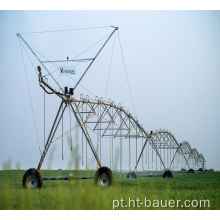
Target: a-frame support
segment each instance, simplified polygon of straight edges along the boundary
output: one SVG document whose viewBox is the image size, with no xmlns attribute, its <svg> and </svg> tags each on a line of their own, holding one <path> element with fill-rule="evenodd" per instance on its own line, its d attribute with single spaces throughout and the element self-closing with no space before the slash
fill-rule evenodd
<svg viewBox="0 0 220 220">
<path fill-rule="evenodd" d="M 78 108 L 73 98 L 72 99 L 70 95 L 65 95 L 57 92 L 44 81 L 42 76 L 41 69 L 42 68 L 38 67 L 39 75 L 39 80 L 40 84 L 43 84 L 48 88 L 55 94 L 59 96 L 62 100 L 56 116 L 49 135 L 43 152 L 37 169 L 40 170 L 40 169 L 45 157 L 56 132 L 60 122 L 63 116 L 63 114 L 67 106 L 68 105 L 69 105 L 74 114 L 75 117 L 84 134 L 87 141 L 90 147 L 99 166 L 100 167 L 102 167 L 101 163 L 97 154 L 94 147 L 86 127 L 83 121 Z M 63 105 L 65 105 L 64 107 L 63 109 Z"/>
</svg>

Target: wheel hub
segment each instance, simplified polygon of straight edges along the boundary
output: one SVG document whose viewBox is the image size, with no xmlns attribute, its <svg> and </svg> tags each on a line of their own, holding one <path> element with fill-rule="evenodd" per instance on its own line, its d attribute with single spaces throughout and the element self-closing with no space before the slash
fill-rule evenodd
<svg viewBox="0 0 220 220">
<path fill-rule="evenodd" d="M 28 176 L 28 177 L 26 181 L 27 185 L 28 188 L 33 189 L 37 188 L 38 184 L 38 181 L 35 175 L 31 174 L 33 175 Z"/>
<path fill-rule="evenodd" d="M 110 182 L 109 176 L 105 173 L 104 173 L 100 175 L 98 180 L 99 184 L 101 187 L 105 187 L 109 186 Z"/>
</svg>

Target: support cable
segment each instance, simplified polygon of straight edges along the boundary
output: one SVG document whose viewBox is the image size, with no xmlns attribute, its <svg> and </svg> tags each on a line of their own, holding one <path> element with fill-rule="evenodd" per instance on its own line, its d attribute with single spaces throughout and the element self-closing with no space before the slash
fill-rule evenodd
<svg viewBox="0 0 220 220">
<path fill-rule="evenodd" d="M 70 104 L 69 106 L 69 110 L 70 124 L 70 138 L 71 150 L 72 152 L 72 140 L 71 127 L 72 129 L 71 122 L 71 113 Z"/>
<path fill-rule="evenodd" d="M 131 171 L 131 152 L 130 139 L 130 118 L 129 120 L 129 171 Z"/>
<path fill-rule="evenodd" d="M 83 137 L 83 130 L 82 132 L 82 167 L 84 164 L 84 154 L 83 149 L 84 151 Z M 84 111 L 84 103 L 82 103 L 82 111 Z M 84 115 L 82 112 L 82 119 L 84 122 Z M 82 130 L 82 129 L 81 128 L 81 130 Z"/>
<path fill-rule="evenodd" d="M 87 164 L 88 166 L 87 162 L 87 158 L 88 154 L 87 156 L 88 150 L 87 151 L 88 146 L 88 142 L 86 138 L 86 169 L 88 169 Z M 89 104 L 86 104 L 86 120 L 87 118 L 87 105 Z M 85 126 L 86 126 L 86 125 L 85 124 Z"/>
<path fill-rule="evenodd" d="M 162 158 L 161 151 L 161 146 L 160 149 L 160 155 Z M 160 171 L 161 169 L 161 159 L 160 161 Z"/>
<path fill-rule="evenodd" d="M 46 122 L 46 93 L 44 90 L 44 150 L 46 146 L 46 143 L 45 138 L 46 140 L 45 133 L 46 128 L 45 130 L 46 124 L 45 126 Z M 44 87 L 45 89 L 45 84 Z"/>
<path fill-rule="evenodd" d="M 78 85 L 80 86 L 85 90 L 95 97 L 96 97 L 96 95 L 83 86 L 80 84 Z M 72 81 L 77 82 L 77 81 L 72 78 L 68 75 L 67 75 Z"/>
<path fill-rule="evenodd" d="M 112 155 L 112 154 L 111 150 L 112 152 L 111 147 L 112 147 L 111 140 L 111 127 L 110 130 L 110 139 L 109 137 L 110 141 L 110 153 L 109 151 L 110 157 L 110 169 L 113 169 L 111 168 L 112 162 L 112 157 L 111 159 Z"/>
<path fill-rule="evenodd" d="M 137 163 L 137 149 L 138 151 L 137 146 L 138 148 L 137 143 L 138 145 L 137 140 L 137 125 L 136 128 L 136 165 Z"/>
<path fill-rule="evenodd" d="M 180 158 L 180 168 L 182 168 L 182 155 Z"/>
<path fill-rule="evenodd" d="M 148 149 L 148 144 L 147 142 L 146 151 L 146 165 L 148 162 L 148 151 L 147 153 Z M 142 144 L 142 146 L 143 146 L 143 145 Z M 146 169 L 147 169 L 147 168 L 146 167 Z"/>
<path fill-rule="evenodd" d="M 148 171 L 149 169 L 149 165 L 150 164 L 149 157 L 149 142 L 148 145 Z"/>
<path fill-rule="evenodd" d="M 164 164 L 166 164 L 165 161 L 166 163 L 165 158 L 165 147 L 164 150 Z"/>
<path fill-rule="evenodd" d="M 97 130 L 97 147 L 96 152 L 98 156 L 99 153 L 99 133 Z M 98 121 L 99 115 L 99 109 L 98 107 L 97 121 Z M 98 168 L 98 163 L 97 165 L 97 170 Z"/>
<path fill-rule="evenodd" d="M 170 149 L 170 169 L 171 167 L 171 159 L 172 161 L 171 157 L 171 153 L 172 149 Z"/>
<path fill-rule="evenodd" d="M 63 149 L 64 149 L 63 146 L 64 146 L 63 137 L 64 136 L 63 133 L 63 113 L 62 116 L 62 160 L 64 160 Z M 64 111 L 63 108 L 63 104 L 62 107 L 62 113 Z"/>
<path fill-rule="evenodd" d="M 114 165 L 114 144 L 113 143 L 114 143 L 114 140 L 113 140 L 113 121 L 112 120 L 111 129 L 112 129 L 112 137 L 109 137 L 112 138 L 112 169 L 113 169 L 113 165 Z M 112 116 L 111 116 L 113 118 L 114 116 L 113 116 L 113 107 L 111 113 L 112 113 Z M 113 119 L 112 119 L 113 120 Z"/>
<path fill-rule="evenodd" d="M 122 129 L 120 129 L 120 169 L 122 173 Z M 122 123 L 122 118 L 120 117 L 120 126 Z M 121 117 L 121 109 L 120 111 L 120 115 Z"/>
<path fill-rule="evenodd" d="M 130 97 L 131 97 L 132 104 L 136 118 L 137 118 L 137 114 L 134 106 L 134 102 L 132 96 L 129 82 L 128 77 L 127 71 L 126 67 L 123 53 L 122 48 L 121 41 L 120 40 L 119 31 L 117 31 L 118 35 L 119 42 L 121 51 L 122 58 L 125 72 L 126 74 L 127 83 L 129 88 Z"/>
<path fill-rule="evenodd" d="M 144 172 L 144 162 L 143 164 L 144 158 L 144 154 L 142 154 L 142 169 Z M 143 145 L 143 136 L 142 138 L 142 147 Z"/>
<path fill-rule="evenodd" d="M 153 152 L 154 150 L 152 148 L 152 171 L 153 169 Z"/>
<path fill-rule="evenodd" d="M 38 133 L 37 129 L 36 122 L 34 114 L 33 106 L 30 92 L 29 84 L 27 75 L 26 68 L 24 60 L 24 58 L 22 50 L 20 38 L 19 37 L 20 46 L 22 57 L 24 69 L 26 80 L 28 90 L 29 98 L 31 106 L 32 112 L 33 121 L 34 121 L 35 130 L 37 138 L 39 150 L 40 152 L 40 156 L 41 154 L 41 150 L 40 146 Z"/>
<path fill-rule="evenodd" d="M 102 140 L 101 135 L 101 128 L 102 130 L 101 125 L 102 123 L 100 121 L 99 125 L 100 129 L 100 134 L 99 132 L 100 138 L 100 163 L 101 161 L 101 148 L 102 150 L 101 143 L 102 143 L 101 140 Z M 101 104 L 100 106 L 100 110 L 99 108 L 100 114 L 101 116 Z"/>
<path fill-rule="evenodd" d="M 114 48 L 115 43 L 115 39 L 116 35 L 114 35 L 114 39 L 113 44 L 111 56 L 109 68 L 107 82 L 106 89 L 105 93 L 104 100 L 106 100 L 106 98 L 108 87 L 109 78 L 111 70 L 112 60 Z"/>
<path fill-rule="evenodd" d="M 65 32 L 74 31 L 85 30 L 98 29 L 107 28 L 111 27 L 112 29 L 112 26 L 100 26 L 102 27 L 97 27 L 85 28 L 69 29 L 60 30 L 56 30 L 42 31 L 34 32 L 30 32 L 20 33 L 23 34 L 35 34 L 50 33 Z"/>
</svg>

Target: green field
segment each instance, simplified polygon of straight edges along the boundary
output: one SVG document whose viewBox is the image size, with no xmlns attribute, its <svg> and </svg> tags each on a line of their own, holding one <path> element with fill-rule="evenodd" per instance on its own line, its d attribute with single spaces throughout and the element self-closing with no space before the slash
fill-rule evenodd
<svg viewBox="0 0 220 220">
<path fill-rule="evenodd" d="M 194 209 L 198 210 L 203 209 L 220 209 L 220 172 L 203 172 L 192 175 L 175 173 L 173 179 L 165 179 L 157 177 L 132 179 L 120 178 L 117 173 L 116 178 L 115 185 L 107 188 L 100 188 L 94 185 L 93 180 L 80 180 L 66 181 L 62 180 L 56 181 L 52 180 L 44 181 L 43 188 L 34 190 L 26 190 L 22 188 L 22 178 L 25 171 L 21 170 L 11 170 L 7 171 L 0 171 L 0 210 L 25 210 L 29 209 L 34 210 L 85 210 L 112 210 L 114 203 L 116 209 L 158 209 L 162 210 L 171 209 Z M 52 175 L 67 175 L 69 171 L 60 170 L 54 171 L 41 170 L 43 176 Z M 166 205 L 165 200 L 181 200 L 178 205 L 175 203 L 174 207 L 161 207 L 156 201 L 163 201 L 162 206 Z M 190 203 L 192 200 L 209 200 L 209 207 L 203 207 L 195 207 L 197 202 Z M 189 200 L 190 206 L 189 207 L 181 206 L 184 200 Z M 79 175 L 79 171 L 70 171 L 76 175 Z M 90 171 L 89 175 L 96 171 Z M 135 202 L 139 199 L 139 203 Z"/>
</svg>

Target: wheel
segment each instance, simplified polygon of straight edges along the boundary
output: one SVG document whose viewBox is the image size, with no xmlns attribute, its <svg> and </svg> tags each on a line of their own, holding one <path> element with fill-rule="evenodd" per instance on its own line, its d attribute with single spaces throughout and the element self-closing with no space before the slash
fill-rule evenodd
<svg viewBox="0 0 220 220">
<path fill-rule="evenodd" d="M 186 171 L 185 168 L 182 168 L 181 171 L 182 172 Z"/>
<path fill-rule="evenodd" d="M 97 171 L 94 178 L 94 184 L 99 186 L 102 187 L 107 187 L 113 185 L 113 178 L 112 171 L 107 167 L 100 167 Z"/>
<path fill-rule="evenodd" d="M 132 172 L 128 172 L 127 174 L 127 178 L 131 179 L 132 178 L 137 178 L 137 176 L 135 172 L 133 170 Z"/>
<path fill-rule="evenodd" d="M 30 168 L 30 169 L 26 171 L 23 177 L 22 183 L 24 188 L 27 189 L 33 189 L 42 188 L 43 182 L 43 178 L 41 174 L 38 170 L 34 168 Z"/>
<path fill-rule="evenodd" d="M 163 175 L 163 178 L 173 178 L 173 175 L 171 171 L 170 170 L 166 170 Z"/>
<path fill-rule="evenodd" d="M 201 168 L 200 167 L 198 171 L 200 172 L 203 172 L 203 169 Z"/>
<path fill-rule="evenodd" d="M 189 169 L 188 174 L 194 174 L 194 170 L 193 169 Z"/>
</svg>

